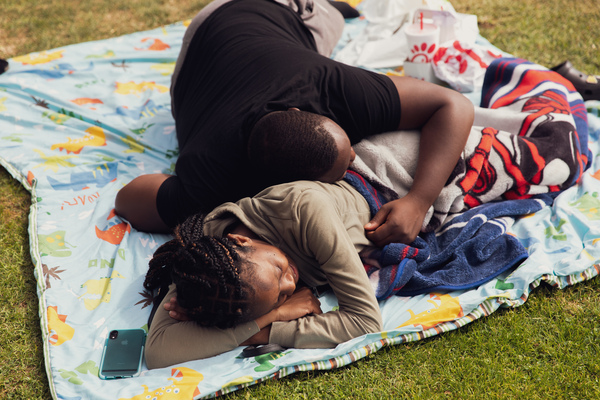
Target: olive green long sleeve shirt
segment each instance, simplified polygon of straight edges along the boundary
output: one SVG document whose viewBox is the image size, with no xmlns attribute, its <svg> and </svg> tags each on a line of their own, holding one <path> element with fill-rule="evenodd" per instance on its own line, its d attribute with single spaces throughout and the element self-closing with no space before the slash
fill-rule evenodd
<svg viewBox="0 0 600 400">
<path fill-rule="evenodd" d="M 291 321 L 272 323 L 269 342 L 296 348 L 329 348 L 363 334 L 381 331 L 382 321 L 379 307 L 358 253 L 364 246 L 371 244 L 365 237 L 363 226 L 370 220 L 370 212 L 365 199 L 347 183 L 328 184 L 309 181 L 300 181 L 269 187 L 252 198 L 245 198 L 235 203 L 227 203 L 217 208 L 206 217 L 204 231 L 206 235 L 222 236 L 228 227 L 239 221 L 245 225 L 265 241 L 281 249 L 293 260 L 299 272 L 300 278 L 310 288 L 329 283 L 338 301 L 339 309 L 318 315 L 311 315 Z M 149 368 L 162 367 L 191 360 L 210 357 L 234 349 L 260 330 L 254 320 L 230 329 L 206 328 L 191 322 L 179 322 L 171 318 L 161 305 L 155 315 L 146 343 L 146 361 Z M 164 301 L 168 301 L 177 292 L 173 285 Z"/>
</svg>

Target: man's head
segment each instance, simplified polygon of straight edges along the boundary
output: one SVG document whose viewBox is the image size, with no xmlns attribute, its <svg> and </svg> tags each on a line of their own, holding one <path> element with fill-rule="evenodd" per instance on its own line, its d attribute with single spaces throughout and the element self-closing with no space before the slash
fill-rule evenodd
<svg viewBox="0 0 600 400">
<path fill-rule="evenodd" d="M 286 111 L 278 111 L 267 114 L 257 122 L 251 133 L 248 144 L 248 153 L 250 162 L 262 172 L 266 174 L 276 182 L 284 182 L 296 180 L 317 180 L 325 182 L 334 182 L 340 180 L 355 156 L 345 131 L 338 125 L 330 119 L 313 113 L 305 112 L 295 109 L 290 109 Z"/>
</svg>

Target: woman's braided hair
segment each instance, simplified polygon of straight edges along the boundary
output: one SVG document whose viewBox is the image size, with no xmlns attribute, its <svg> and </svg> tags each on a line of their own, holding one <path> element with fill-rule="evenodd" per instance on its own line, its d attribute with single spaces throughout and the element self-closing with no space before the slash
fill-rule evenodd
<svg viewBox="0 0 600 400">
<path fill-rule="evenodd" d="M 254 292 L 247 280 L 252 275 L 246 275 L 246 281 L 240 278 L 240 274 L 252 264 L 239 254 L 251 251 L 251 248 L 241 246 L 226 237 L 204 236 L 203 231 L 203 223 L 204 215 L 198 214 L 188 218 L 185 222 L 176 227 L 174 232 L 175 238 L 159 247 L 150 261 L 144 284 L 145 288 L 151 291 L 174 282 L 177 288 L 177 302 L 186 310 L 188 317 L 203 326 L 215 326 L 225 329 L 250 320 L 250 306 Z M 253 272 L 251 267 L 248 272 Z"/>
</svg>

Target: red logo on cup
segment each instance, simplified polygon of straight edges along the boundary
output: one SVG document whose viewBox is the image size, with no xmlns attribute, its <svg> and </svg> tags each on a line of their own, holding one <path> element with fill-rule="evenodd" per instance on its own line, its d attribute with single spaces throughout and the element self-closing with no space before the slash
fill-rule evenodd
<svg viewBox="0 0 600 400">
<path fill-rule="evenodd" d="M 411 56 L 409 60 L 411 62 L 427 63 L 432 61 L 434 55 L 437 49 L 436 43 L 429 44 L 424 42 L 419 45 L 415 45 L 410 49 L 411 53 Z"/>
</svg>

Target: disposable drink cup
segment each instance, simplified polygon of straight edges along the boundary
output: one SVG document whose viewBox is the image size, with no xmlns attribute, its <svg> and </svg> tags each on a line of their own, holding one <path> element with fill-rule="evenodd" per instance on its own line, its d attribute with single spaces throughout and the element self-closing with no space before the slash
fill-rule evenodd
<svg viewBox="0 0 600 400">
<path fill-rule="evenodd" d="M 405 28 L 405 32 L 409 51 L 407 61 L 415 63 L 428 63 L 432 61 L 439 45 L 440 28 L 434 24 L 421 22 L 409 25 Z"/>
</svg>

